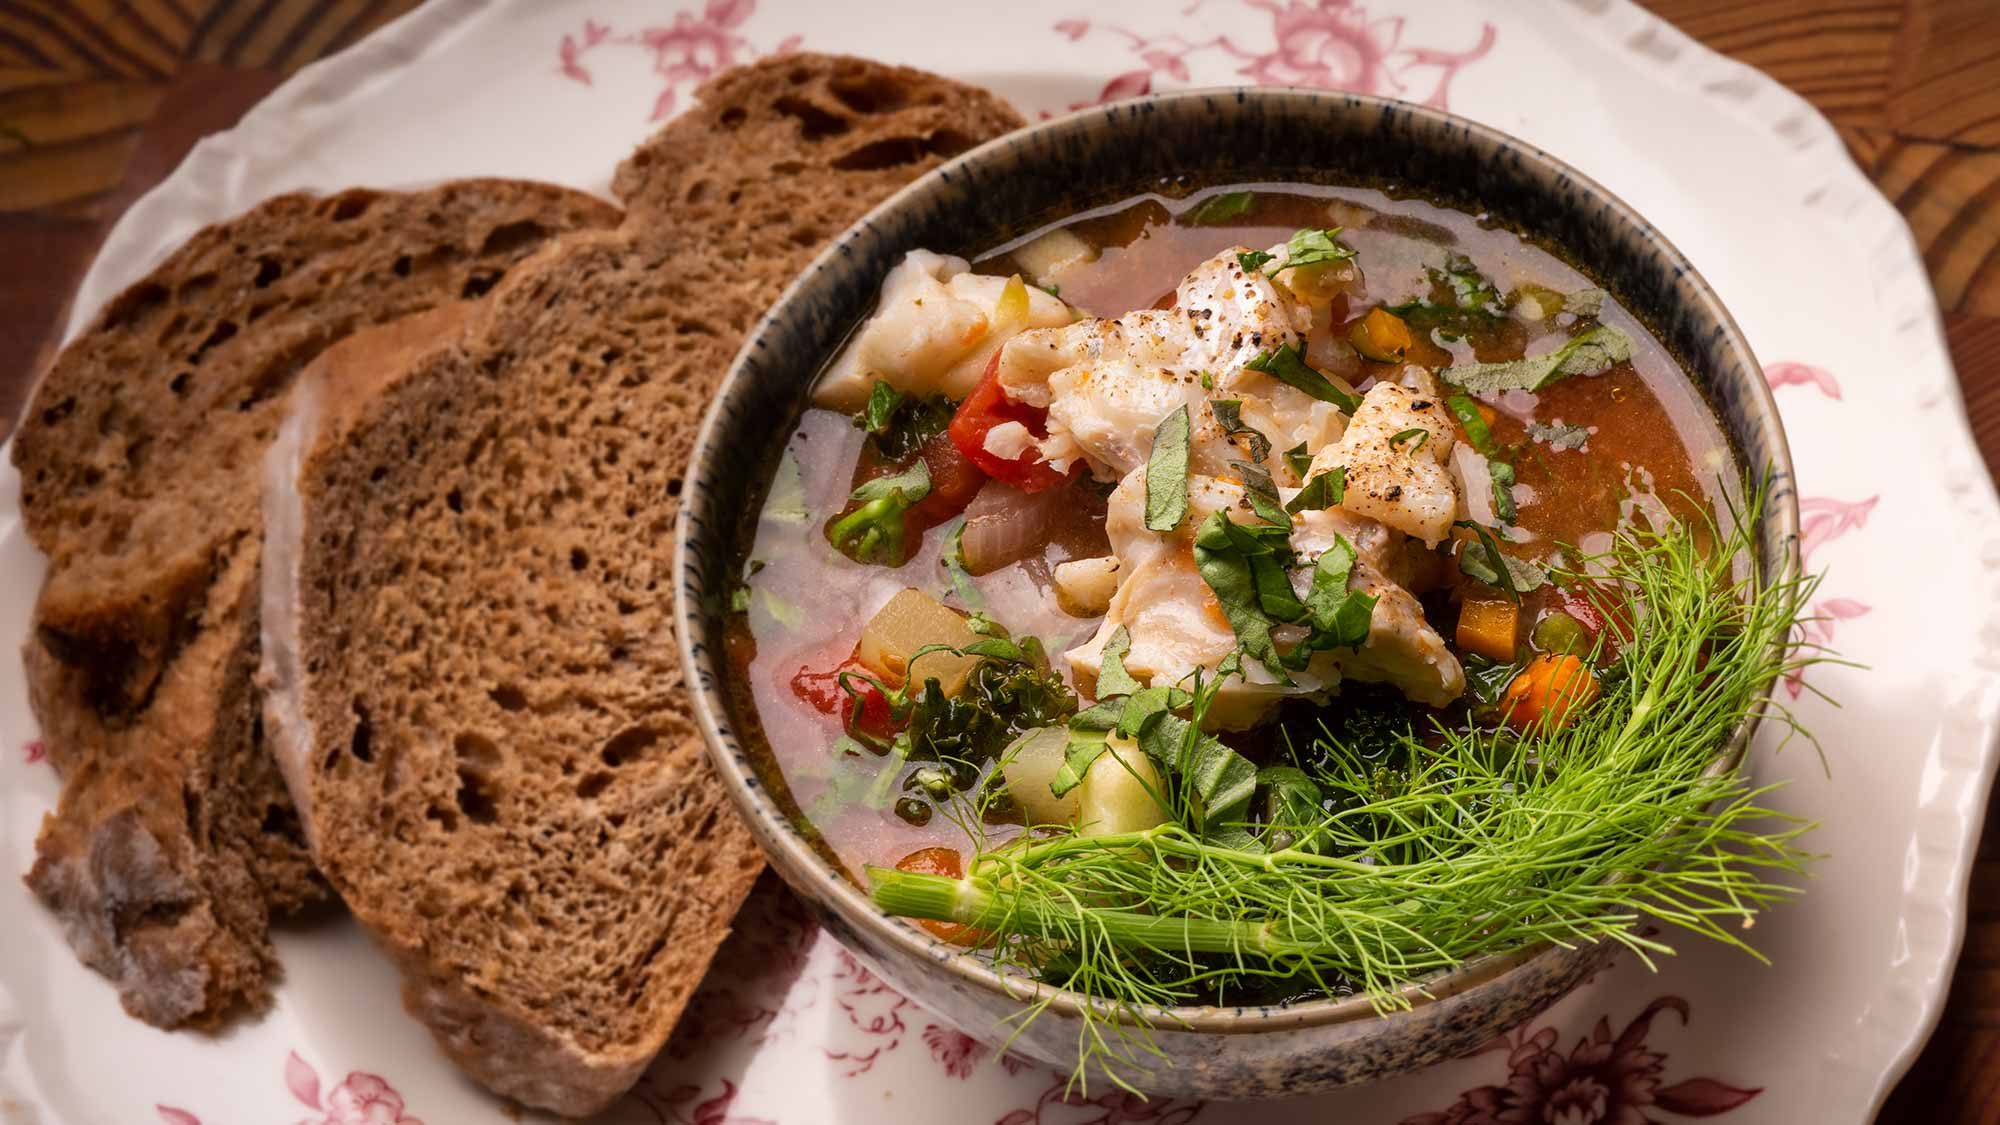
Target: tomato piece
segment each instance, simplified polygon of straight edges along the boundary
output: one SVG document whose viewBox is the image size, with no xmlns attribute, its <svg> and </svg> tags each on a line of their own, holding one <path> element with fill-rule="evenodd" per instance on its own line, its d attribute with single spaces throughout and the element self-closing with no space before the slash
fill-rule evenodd
<svg viewBox="0 0 2000 1125">
<path fill-rule="evenodd" d="M 829 670 L 817 671 L 803 665 L 789 683 L 794 695 L 823 714 L 839 717 L 845 730 L 852 735 L 864 735 L 883 740 L 892 738 L 898 729 L 885 696 L 873 684 L 857 677 L 873 675 L 852 658 Z M 857 716 L 854 696 L 840 685 L 842 672 L 855 673 L 848 681 L 858 691 L 861 707 Z"/>
<path fill-rule="evenodd" d="M 929 847 L 914 852 L 904 857 L 895 864 L 896 869 L 910 873 L 942 876 L 954 879 L 963 878 L 962 860 L 957 850 L 947 847 Z M 977 928 L 958 923 L 928 919 L 918 920 L 918 924 L 943 941 L 966 946 L 979 945 L 987 936 Z"/>
<path fill-rule="evenodd" d="M 931 489 L 928 495 L 910 510 L 906 517 L 907 533 L 912 536 L 949 521 L 964 510 L 988 480 L 988 475 L 963 454 L 948 434 L 940 433 L 927 440 L 919 450 L 919 455 L 930 475 Z"/>
<path fill-rule="evenodd" d="M 1011 461 L 985 449 L 986 434 L 1007 422 L 1018 422 L 1037 438 L 1046 437 L 1046 410 L 1008 400 L 998 380 L 1000 353 L 996 352 L 977 387 L 958 408 L 946 431 L 960 453 L 986 474 L 1029 492 L 1037 492 L 1065 482 L 1075 471 L 1059 472 L 1030 451 Z"/>
</svg>

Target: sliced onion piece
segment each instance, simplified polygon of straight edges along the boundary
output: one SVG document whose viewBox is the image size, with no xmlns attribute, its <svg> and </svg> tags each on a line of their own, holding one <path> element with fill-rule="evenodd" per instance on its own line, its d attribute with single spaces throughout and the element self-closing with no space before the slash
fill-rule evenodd
<svg viewBox="0 0 2000 1125">
<path fill-rule="evenodd" d="M 1068 488 L 1054 488 L 1031 494 L 998 480 L 989 480 L 965 510 L 965 527 L 961 542 L 965 568 L 973 575 L 984 575 L 1023 558 L 1048 543 L 1050 525 L 1069 492 Z"/>
<path fill-rule="evenodd" d="M 1462 511 L 1465 517 L 1483 526 L 1492 527 L 1497 518 L 1493 506 L 1493 483 L 1489 464 L 1486 458 L 1472 449 L 1469 443 L 1461 442 L 1454 445 L 1451 455 L 1451 470 L 1458 483 Z"/>
</svg>

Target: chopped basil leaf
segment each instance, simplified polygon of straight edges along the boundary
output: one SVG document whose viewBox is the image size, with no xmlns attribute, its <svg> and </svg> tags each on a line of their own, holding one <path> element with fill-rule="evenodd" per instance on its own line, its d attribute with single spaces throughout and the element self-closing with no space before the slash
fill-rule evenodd
<svg viewBox="0 0 2000 1125">
<path fill-rule="evenodd" d="M 1598 288 L 1586 288 L 1566 294 L 1563 299 L 1562 311 L 1583 318 L 1595 318 L 1600 315 L 1603 304 L 1607 297 L 1605 290 Z"/>
<path fill-rule="evenodd" d="M 1187 477 L 1189 456 L 1190 424 L 1188 408 L 1184 404 L 1157 425 L 1146 469 L 1146 527 L 1159 533 L 1172 531 L 1185 519 L 1188 511 Z"/>
<path fill-rule="evenodd" d="M 1360 648 L 1368 638 L 1376 597 L 1348 590 L 1356 554 L 1351 542 L 1336 532 L 1333 543 L 1316 561 L 1307 603 L 1315 634 L 1310 640 L 1313 648 L 1342 647 Z"/>
<path fill-rule="evenodd" d="M 849 499 L 853 502 L 865 504 L 897 496 L 912 505 L 929 494 L 932 482 L 926 463 L 919 459 L 903 472 L 871 479 L 852 490 Z"/>
<path fill-rule="evenodd" d="M 1133 694 L 1141 690 L 1142 686 L 1125 668 L 1123 659 L 1130 649 L 1130 637 L 1128 629 L 1123 625 L 1119 625 L 1105 645 L 1094 692 L 1100 700 L 1116 696 Z"/>
<path fill-rule="evenodd" d="M 1290 521 L 1284 510 L 1275 484 L 1269 472 L 1261 466 L 1241 460 L 1232 460 L 1228 463 L 1237 470 L 1252 509 L 1265 523 L 1281 525 L 1289 531 Z"/>
<path fill-rule="evenodd" d="M 1421 427 L 1413 427 L 1396 433 L 1389 440 L 1389 446 L 1393 449 L 1407 443 L 1411 446 L 1406 452 L 1413 454 L 1423 447 L 1430 435 L 1430 431 Z"/>
<path fill-rule="evenodd" d="M 1467 653 L 1460 658 L 1470 693 L 1478 703 L 1484 706 L 1491 706 L 1499 702 L 1507 687 L 1520 672 L 1522 665 L 1518 662 L 1500 663 L 1475 653 Z"/>
<path fill-rule="evenodd" d="M 873 434 L 883 434 L 887 432 L 897 410 L 906 397 L 885 381 L 878 380 L 873 386 L 867 403 L 858 421 L 865 430 Z"/>
<path fill-rule="evenodd" d="M 1108 749 L 1105 731 L 1079 730 L 1073 719 L 1069 739 L 1065 748 L 1065 760 L 1051 779 L 1050 790 L 1054 797 L 1061 798 L 1079 785 L 1095 760 Z"/>
<path fill-rule="evenodd" d="M 1588 427 L 1568 425 L 1558 421 L 1554 423 L 1529 423 L 1525 430 L 1531 438 L 1545 443 L 1555 450 L 1572 451 L 1583 449 L 1591 436 Z"/>
<path fill-rule="evenodd" d="M 1326 229 L 1304 229 L 1296 231 L 1287 242 L 1286 259 L 1280 270 L 1346 260 L 1355 258 L 1355 251 L 1336 240 L 1342 228 L 1335 227 Z"/>
<path fill-rule="evenodd" d="M 1598 374 L 1632 358 L 1632 341 L 1623 331 L 1609 326 L 1599 325 L 1579 334 L 1552 351 L 1540 356 L 1498 363 L 1478 363 L 1447 368 L 1439 374 L 1446 382 L 1475 393 L 1496 393 L 1511 390 L 1535 391 L 1569 376 Z"/>
<path fill-rule="evenodd" d="M 1273 623 L 1260 604 L 1256 562 L 1276 565 L 1274 537 L 1283 540 L 1283 530 L 1265 525 L 1278 536 L 1261 535 L 1231 522 L 1223 512 L 1215 512 L 1203 523 L 1196 536 L 1193 551 L 1199 573 L 1215 595 L 1226 620 L 1248 654 L 1265 665 L 1282 682 L 1290 683 L 1282 668 L 1276 643 L 1271 632 Z"/>
<path fill-rule="evenodd" d="M 1202 370 L 1198 372 L 1199 381 L 1205 391 L 1212 391 L 1214 387 L 1214 381 L 1212 373 L 1206 370 Z"/>
<path fill-rule="evenodd" d="M 1515 470 L 1510 463 L 1498 460 L 1489 460 L 1488 464 L 1496 518 L 1505 524 L 1512 525 L 1516 523 L 1518 515 L 1512 495 L 1512 488 L 1516 481 Z"/>
<path fill-rule="evenodd" d="M 1267 459 L 1271 450 L 1271 444 L 1268 438 L 1260 431 L 1243 423 L 1240 416 L 1241 400 L 1212 400 L 1209 404 L 1211 411 L 1226 433 L 1231 436 L 1244 435 L 1248 437 L 1248 450 L 1251 460 L 1261 463 Z"/>
<path fill-rule="evenodd" d="M 1302 441 L 1295 446 L 1285 451 L 1283 455 L 1285 462 L 1295 474 L 1304 479 L 1310 468 L 1312 457 L 1307 451 L 1307 443 Z"/>
<path fill-rule="evenodd" d="M 1455 525 L 1473 530 L 1479 541 L 1475 544 L 1461 544 L 1458 554 L 1461 573 L 1499 589 L 1518 605 L 1520 593 L 1533 590 L 1547 583 L 1547 574 L 1534 564 L 1507 556 L 1499 550 L 1498 543 L 1491 531 L 1469 520 L 1458 520 Z"/>
<path fill-rule="evenodd" d="M 1426 267 L 1426 273 L 1432 287 L 1426 296 L 1387 309 L 1415 329 L 1434 333 L 1449 342 L 1489 329 L 1500 320 L 1506 301 L 1493 285 L 1466 256 L 1454 253 L 1448 256 L 1443 267 Z"/>
<path fill-rule="evenodd" d="M 1246 272 L 1253 273 L 1261 272 L 1263 266 L 1273 259 L 1274 255 L 1264 251 L 1252 250 L 1236 254 L 1239 263 Z"/>
<path fill-rule="evenodd" d="M 1285 507 L 1287 513 L 1295 514 L 1310 510 L 1319 510 L 1338 505 L 1344 501 L 1346 466 L 1340 465 L 1328 471 L 1313 476 Z"/>
<path fill-rule="evenodd" d="M 1246 191 L 1235 191 L 1213 196 L 1204 201 L 1190 216 L 1190 221 L 1196 225 L 1210 225 L 1222 223 L 1241 217 L 1250 211 L 1254 202 L 1253 193 Z"/>
<path fill-rule="evenodd" d="M 1448 405 L 1467 437 L 1474 450 L 1484 455 L 1491 454 L 1493 447 L 1493 441 L 1490 427 L 1473 399 L 1463 394 L 1453 394 L 1448 401 Z"/>
<path fill-rule="evenodd" d="M 1301 347 L 1287 344 L 1273 352 L 1263 352 L 1246 363 L 1246 369 L 1262 372 L 1298 389 L 1317 399 L 1335 404 L 1342 411 L 1351 415 L 1360 405 L 1361 397 L 1342 390 L 1305 362 Z"/>
</svg>

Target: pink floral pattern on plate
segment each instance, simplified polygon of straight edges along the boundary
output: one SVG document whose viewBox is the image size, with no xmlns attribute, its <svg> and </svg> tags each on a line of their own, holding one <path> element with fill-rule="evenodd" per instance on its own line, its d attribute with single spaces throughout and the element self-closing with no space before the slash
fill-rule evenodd
<svg viewBox="0 0 2000 1125">
<path fill-rule="evenodd" d="M 1863 528 L 1881 498 L 1877 495 L 1856 501 L 1845 501 L 1828 497 L 1802 497 L 1799 502 L 1801 517 L 1800 552 L 1803 563 L 1810 574 L 1814 554 L 1829 542 Z M 1855 598 L 1834 596 L 1813 600 L 1808 617 L 1800 629 L 1801 643 L 1822 649 L 1831 649 L 1839 624 L 1869 614 L 1872 606 Z M 1795 672 L 1785 677 L 1786 692 L 1795 700 L 1806 691 L 1804 672 Z"/>
<path fill-rule="evenodd" d="M 1768 384 L 1774 389 L 1795 385 L 1812 386 L 1830 399 L 1838 401 L 1842 398 L 1841 386 L 1835 376 L 1825 368 L 1794 362 L 1780 362 L 1765 366 L 1765 373 Z"/>
<path fill-rule="evenodd" d="M 23 753 L 25 764 L 30 765 L 39 764 L 47 759 L 46 746 L 44 740 L 38 738 L 26 741 L 23 745 Z"/>
<path fill-rule="evenodd" d="M 1708 1077 L 1695 1077 L 1662 1086 L 1667 1054 L 1650 1048 L 1647 1042 L 1655 1018 L 1663 1012 L 1675 1012 L 1685 1026 L 1692 1013 L 1686 1000 L 1672 995 L 1657 998 L 1614 1037 L 1605 1017 L 1567 1053 L 1560 1050 L 1560 1034 L 1554 1026 L 1516 1030 L 1487 1049 L 1508 1051 L 1508 1075 L 1504 1084 L 1469 1088 L 1447 1109 L 1406 1117 L 1400 1125 L 1651 1125 L 1657 1121 L 1650 1111 L 1658 1110 L 1688 1117 L 1713 1117 L 1732 1111 L 1761 1094 L 1761 1088 L 1742 1088 Z"/>
<path fill-rule="evenodd" d="M 650 120 L 662 121 L 674 113 L 679 92 L 760 53 L 738 31 L 755 11 L 756 0 L 709 0 L 699 14 L 687 9 L 676 12 L 670 24 L 647 26 L 631 32 L 619 32 L 607 24 L 587 19 L 580 34 L 565 34 L 558 46 L 559 73 L 586 86 L 594 83 L 591 71 L 584 64 L 585 57 L 604 48 L 637 48 L 651 54 L 654 72 L 663 85 L 653 104 Z M 781 41 L 773 53 L 782 53 L 796 48 L 801 38 L 795 35 Z"/>
<path fill-rule="evenodd" d="M 420 1119 L 406 1115 L 404 1100 L 398 1091 L 381 1076 L 364 1072 L 350 1072 L 345 1079 L 322 1096 L 320 1079 L 317 1071 L 294 1051 L 287 1058 L 283 1075 L 286 1087 L 295 1099 L 315 1113 L 299 1121 L 298 1125 L 424 1125 Z M 165 1125 L 202 1125 L 200 1118 L 185 1109 L 157 1104 L 156 1111 Z"/>
<path fill-rule="evenodd" d="M 1072 109 L 1150 93 L 1159 75 L 1185 84 L 1191 80 L 1190 57 L 1213 52 L 1240 65 L 1234 72 L 1249 84 L 1304 87 L 1409 98 L 1440 109 L 1448 107 L 1449 86 L 1460 70 L 1489 54 L 1498 36 L 1493 24 L 1483 23 L 1476 43 L 1459 50 L 1405 44 L 1402 17 L 1372 17 L 1367 9 L 1347 0 L 1243 0 L 1244 7 L 1263 14 L 1269 21 L 1271 47 L 1261 49 L 1240 44 L 1228 34 L 1192 40 L 1176 33 L 1145 35 L 1125 27 L 1076 18 L 1059 21 L 1053 30 L 1074 42 L 1091 35 L 1121 41 L 1140 65 L 1111 77 L 1094 101 L 1073 104 Z M 1190 16 L 1210 0 L 1198 0 L 1181 14 Z"/>
</svg>

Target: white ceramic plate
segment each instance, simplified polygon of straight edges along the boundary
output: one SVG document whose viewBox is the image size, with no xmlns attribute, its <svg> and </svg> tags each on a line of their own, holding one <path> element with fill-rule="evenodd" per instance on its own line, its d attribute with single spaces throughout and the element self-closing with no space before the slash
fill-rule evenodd
<svg viewBox="0 0 2000 1125">
<path fill-rule="evenodd" d="M 286 189 L 412 185 L 465 174 L 532 175 L 603 192 L 616 161 L 719 67 L 796 44 L 922 65 L 997 89 L 1033 115 L 1153 89 L 1246 82 L 1324 86 L 1429 101 L 1514 133 L 1585 169 L 1653 219 L 1710 279 L 1745 328 L 1779 392 L 1797 462 L 1810 566 L 1828 570 L 1817 636 L 1873 670 L 1818 669 L 1812 683 L 1845 703 L 1838 712 L 1806 693 L 1797 708 L 1825 745 L 1758 760 L 1760 778 L 1793 780 L 1785 804 L 1827 822 L 1813 840 L 1827 854 L 1804 902 L 1760 918 L 1753 937 L 1775 964 L 1698 946 L 1652 973 L 1628 959 L 1486 1052 L 1393 1082 L 1255 1110 L 1263 1120 L 1459 1125 L 1496 1121 L 1629 1122 L 1722 1116 L 1733 1122 L 1865 1122 L 1935 1022 L 1960 939 L 1969 862 L 1994 764 L 2000 510 L 1965 427 L 1925 273 L 1904 224 L 1850 162 L 1827 121 L 1763 75 L 1719 58 L 1622 0 L 1508 6 L 1386 0 L 1013 0 L 956 7 L 906 0 L 857 8 L 781 0 L 628 0 L 502 5 L 440 0 L 290 81 L 230 132 L 206 141 L 117 225 L 83 287 L 76 324 L 193 230 Z M 0 879 L 0 1120 L 137 1123 L 504 1121 L 507 1111 L 459 1077 L 400 1009 L 396 979 L 349 923 L 281 933 L 288 978 L 270 1015 L 218 1037 L 161 1033 L 123 1017 L 111 988 L 73 961 L 53 922 L 16 879 Z M 1175 1122 L 1234 1119 L 1243 1107 L 1135 1100 L 1101 1090 L 1066 1099 L 1061 1077 L 991 1054 L 878 983 L 764 886 L 663 1059 L 613 1115 L 621 1121 L 717 1124 L 727 1121 Z M 57 782 L 38 754 L 19 671 L 0 667 L 0 871 L 23 872 Z M 19 528 L 17 476 L 0 468 L 0 638 L 22 638 L 41 567 Z"/>
</svg>

